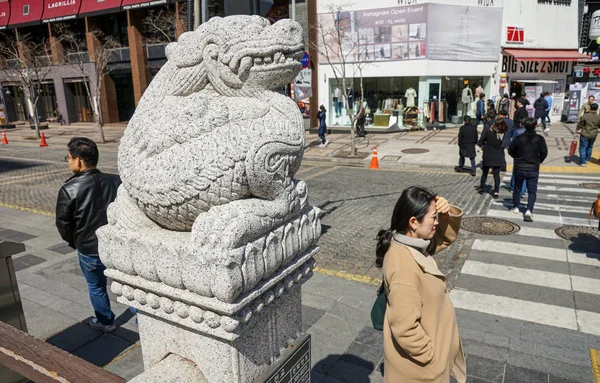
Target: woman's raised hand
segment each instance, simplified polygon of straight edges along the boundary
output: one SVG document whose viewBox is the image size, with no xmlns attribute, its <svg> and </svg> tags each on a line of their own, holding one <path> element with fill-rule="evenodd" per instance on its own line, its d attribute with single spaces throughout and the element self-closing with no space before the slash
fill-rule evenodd
<svg viewBox="0 0 600 383">
<path fill-rule="evenodd" d="M 436 211 L 440 214 L 445 214 L 449 212 L 450 208 L 450 206 L 448 202 L 445 198 L 438 196 L 437 195 L 435 200 L 436 204 Z"/>
</svg>

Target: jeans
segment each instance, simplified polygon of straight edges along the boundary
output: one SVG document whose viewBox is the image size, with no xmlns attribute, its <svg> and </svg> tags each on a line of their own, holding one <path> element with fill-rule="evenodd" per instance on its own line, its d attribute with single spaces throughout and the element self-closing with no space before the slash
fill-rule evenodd
<svg viewBox="0 0 600 383">
<path fill-rule="evenodd" d="M 515 178 L 514 173 L 511 177 L 510 185 L 510 189 L 513 190 L 515 189 Z M 525 194 L 527 190 L 526 188 L 526 184 L 524 181 L 521 189 L 521 193 L 519 194 L 523 195 Z"/>
<path fill-rule="evenodd" d="M 536 118 L 536 120 L 539 119 L 541 119 L 541 122 L 543 130 L 547 129 L 546 128 L 546 117 L 538 117 L 540 118 Z"/>
<path fill-rule="evenodd" d="M 338 97 L 333 97 L 334 110 L 337 118 L 338 117 L 342 114 L 342 102 L 338 102 Z"/>
<path fill-rule="evenodd" d="M 326 140 L 325 136 L 326 130 L 326 128 L 319 128 L 318 133 L 318 135 L 322 142 L 322 144 L 325 144 Z"/>
<path fill-rule="evenodd" d="M 595 142 L 596 138 L 587 138 L 582 135 L 580 137 L 580 162 L 581 164 L 585 164 L 590 161 L 593 149 L 593 146 Z"/>
<path fill-rule="evenodd" d="M 475 157 L 471 157 L 473 158 L 470 158 L 471 166 L 471 173 L 475 173 L 476 171 L 476 164 Z M 462 172 L 462 170 L 465 162 L 465 157 L 463 156 L 459 156 L 459 162 L 458 166 Z"/>
<path fill-rule="evenodd" d="M 485 186 L 488 174 L 490 170 L 492 170 L 494 178 L 494 186 L 493 193 L 497 193 L 499 192 L 500 180 L 500 171 L 501 167 L 497 166 L 492 167 L 488 166 L 482 166 L 482 174 L 480 183 L 480 187 L 483 189 Z"/>
<path fill-rule="evenodd" d="M 97 320 L 104 325 L 110 325 L 114 323 L 115 315 L 111 310 L 109 297 L 107 291 L 107 279 L 104 273 L 105 267 L 100 260 L 98 254 L 92 254 L 88 255 L 78 252 L 78 256 L 81 269 L 88 285 L 88 289 L 90 298 Z"/>
<path fill-rule="evenodd" d="M 546 118 L 548 123 L 551 123 L 550 114 L 550 110 L 548 110 L 547 112 L 546 110 L 546 114 L 545 118 Z"/>
<path fill-rule="evenodd" d="M 539 175 L 539 171 L 532 171 L 512 170 L 515 177 L 515 187 L 513 190 L 513 206 L 517 208 L 520 206 L 520 192 L 525 181 L 527 185 L 528 197 L 527 210 L 533 213 L 533 210 L 537 195 L 537 190 Z"/>
</svg>

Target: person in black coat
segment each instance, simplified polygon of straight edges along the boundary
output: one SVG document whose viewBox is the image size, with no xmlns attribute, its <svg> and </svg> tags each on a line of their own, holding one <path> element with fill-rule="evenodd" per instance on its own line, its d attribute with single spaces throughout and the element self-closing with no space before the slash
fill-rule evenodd
<svg viewBox="0 0 600 383">
<path fill-rule="evenodd" d="M 485 190 L 485 185 L 489 171 L 492 170 L 494 177 L 494 182 L 493 197 L 498 199 L 500 183 L 500 170 L 505 162 L 504 151 L 502 144 L 504 136 L 507 130 L 507 126 L 502 118 L 498 118 L 494 123 L 490 129 L 485 131 L 482 135 L 481 141 L 483 145 L 482 173 L 480 185 L 476 188 L 480 194 L 483 194 Z"/>
<path fill-rule="evenodd" d="M 546 132 L 550 129 L 547 129 L 546 124 L 545 118 L 546 114 L 546 110 L 549 108 L 548 103 L 545 99 L 545 97 L 544 93 L 541 93 L 539 98 L 534 102 L 534 106 L 535 112 L 534 116 L 536 119 L 541 119 L 544 132 Z"/>
<path fill-rule="evenodd" d="M 322 142 L 319 146 L 321 147 L 325 147 L 330 143 L 326 140 L 325 135 L 327 130 L 326 119 L 326 110 L 325 108 L 322 104 L 319 108 L 319 112 L 317 113 L 317 117 L 319 121 L 319 126 L 318 135 Z"/>
<path fill-rule="evenodd" d="M 522 121 L 528 118 L 529 118 L 527 111 L 525 107 L 525 106 L 527 102 L 524 98 L 520 98 L 516 100 L 516 103 L 517 109 L 515 112 L 513 118 L 514 126 L 515 130 L 522 126 Z"/>
<path fill-rule="evenodd" d="M 467 116 L 464 119 L 464 125 L 460 127 L 458 136 L 459 156 L 459 163 L 455 170 L 457 172 L 462 172 L 464 165 L 465 157 L 470 159 L 471 165 L 471 175 L 476 176 L 476 163 L 475 159 L 476 155 L 476 149 L 475 147 L 478 140 L 478 136 L 477 127 L 471 123 L 471 117 Z"/>
</svg>

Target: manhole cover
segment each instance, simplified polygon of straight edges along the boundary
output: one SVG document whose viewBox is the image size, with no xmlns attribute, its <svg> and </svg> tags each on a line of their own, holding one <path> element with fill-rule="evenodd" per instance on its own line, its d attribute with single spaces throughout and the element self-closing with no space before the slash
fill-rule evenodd
<svg viewBox="0 0 600 383">
<path fill-rule="evenodd" d="M 409 149 L 405 149 L 401 151 L 402 153 L 409 154 L 420 154 L 429 152 L 429 150 L 428 149 L 410 148 Z"/>
<path fill-rule="evenodd" d="M 591 189 L 596 189 L 600 190 L 600 183 L 583 183 L 578 185 L 581 187 Z"/>
<path fill-rule="evenodd" d="M 516 233 L 520 230 L 520 226 L 512 222 L 501 219 L 482 216 L 475 217 L 467 217 L 462 220 L 461 227 L 465 230 L 479 234 L 492 235 L 508 235 Z"/>
<path fill-rule="evenodd" d="M 578 244 L 587 245 L 600 245 L 600 233 L 596 227 L 580 226 L 572 226 L 568 225 L 566 226 L 562 226 L 556 229 L 555 230 L 555 234 L 562 238 Z"/>
</svg>

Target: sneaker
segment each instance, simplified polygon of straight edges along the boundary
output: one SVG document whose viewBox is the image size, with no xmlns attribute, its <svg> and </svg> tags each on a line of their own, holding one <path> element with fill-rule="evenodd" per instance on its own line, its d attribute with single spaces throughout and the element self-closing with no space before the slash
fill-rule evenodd
<svg viewBox="0 0 600 383">
<path fill-rule="evenodd" d="M 546 128 L 545 130 L 544 128 L 544 133 L 548 133 L 550 130 L 550 128 Z"/>
<path fill-rule="evenodd" d="M 529 222 L 533 222 L 533 216 L 532 214 L 528 209 L 525 213 L 524 221 Z"/>
<path fill-rule="evenodd" d="M 580 163 L 579 165 L 582 167 L 586 167 L 586 163 Z"/>
<path fill-rule="evenodd" d="M 330 142 L 328 141 L 327 140 L 324 144 L 324 147 L 327 147 L 328 146 Z"/>
<path fill-rule="evenodd" d="M 521 198 L 524 198 L 525 196 L 525 194 L 521 194 Z"/>
<path fill-rule="evenodd" d="M 324 144 L 322 143 L 318 145 L 320 146 L 319 147 L 323 148 L 324 146 Z"/>
<path fill-rule="evenodd" d="M 519 208 L 517 207 L 516 207 L 512 209 L 511 208 L 510 212 L 515 214 L 519 214 L 520 212 Z"/>
<path fill-rule="evenodd" d="M 98 318 L 92 318 L 88 323 L 91 328 L 97 330 L 102 331 L 106 333 L 112 332 L 116 330 L 116 326 L 114 323 L 110 325 L 105 325 L 101 323 L 96 319 Z"/>
</svg>

